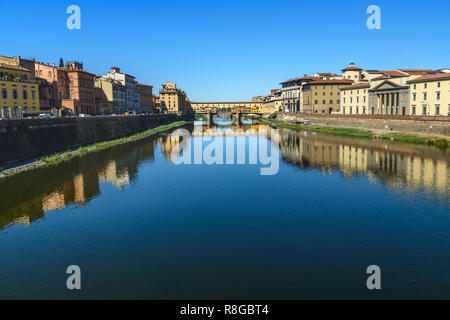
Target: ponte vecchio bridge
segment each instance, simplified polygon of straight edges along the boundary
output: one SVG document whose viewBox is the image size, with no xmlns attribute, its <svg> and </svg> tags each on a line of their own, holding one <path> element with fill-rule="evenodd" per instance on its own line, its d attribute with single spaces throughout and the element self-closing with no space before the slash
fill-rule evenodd
<svg viewBox="0 0 450 320">
<path fill-rule="evenodd" d="M 195 113 L 198 114 L 205 115 L 207 119 L 208 123 L 212 123 L 212 119 L 215 114 L 224 113 L 230 114 L 234 114 L 239 124 L 242 115 L 245 114 L 263 115 L 264 113 L 263 103 L 255 101 L 256 102 L 191 102 L 191 106 Z"/>
</svg>

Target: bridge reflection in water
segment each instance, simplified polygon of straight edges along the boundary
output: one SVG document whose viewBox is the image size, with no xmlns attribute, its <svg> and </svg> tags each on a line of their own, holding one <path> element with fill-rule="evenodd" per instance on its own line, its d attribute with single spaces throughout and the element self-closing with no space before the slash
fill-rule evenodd
<svg viewBox="0 0 450 320">
<path fill-rule="evenodd" d="M 171 138 L 171 133 L 161 135 L 99 152 L 52 167 L 23 173 L 0 181 L 0 230 L 19 223 L 29 224 L 45 217 L 45 212 L 63 208 L 70 205 L 82 206 L 101 194 L 102 185 L 110 185 L 119 190 L 123 190 L 138 177 L 140 164 L 146 162 L 154 162 L 156 157 L 162 156 L 170 162 L 172 150 L 178 142 Z M 292 165 L 301 170 L 319 170 L 326 174 L 338 171 L 350 179 L 359 175 L 364 175 L 374 182 L 381 183 L 393 189 L 411 191 L 423 191 L 440 198 L 448 198 L 450 169 L 450 152 L 429 147 L 403 144 L 388 141 L 370 140 L 337 137 L 282 129 L 280 133 L 280 147 L 283 161 Z M 210 136 L 218 138 L 222 136 L 255 136 L 267 131 L 269 140 L 271 132 L 265 125 L 256 125 L 242 126 L 232 125 L 228 127 L 187 126 L 193 137 Z"/>
</svg>

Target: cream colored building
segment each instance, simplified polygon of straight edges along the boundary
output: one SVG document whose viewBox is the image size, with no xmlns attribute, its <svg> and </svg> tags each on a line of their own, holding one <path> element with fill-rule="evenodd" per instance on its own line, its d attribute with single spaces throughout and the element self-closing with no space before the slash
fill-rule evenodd
<svg viewBox="0 0 450 320">
<path fill-rule="evenodd" d="M 355 83 L 358 83 L 362 78 L 362 72 L 363 70 L 357 67 L 356 67 L 354 62 L 351 62 L 348 68 L 342 69 L 342 70 L 343 73 L 342 78 L 346 80 L 351 80 Z"/>
<path fill-rule="evenodd" d="M 354 85 L 341 88 L 341 103 L 340 114 L 355 115 L 393 115 L 397 116 L 402 115 L 435 115 L 437 110 L 442 115 L 447 115 L 448 104 L 442 108 L 442 103 L 436 101 L 442 93 L 436 88 L 434 94 L 435 100 L 425 91 L 421 92 L 415 91 L 411 83 L 420 78 L 427 80 L 441 77 L 445 78 L 445 74 L 431 69 L 399 69 L 386 71 L 370 70 L 362 72 L 360 81 Z M 355 77 L 357 70 L 350 70 L 350 77 Z M 420 93 L 423 99 L 429 99 L 426 101 L 418 102 Z"/>
<path fill-rule="evenodd" d="M 444 73 L 442 74 L 428 75 L 416 78 L 408 81 L 410 88 L 410 95 L 411 113 L 412 115 L 433 116 L 450 116 L 450 73 Z"/>
<path fill-rule="evenodd" d="M 346 115 L 344 114 L 352 115 L 350 114 L 361 115 L 365 115 L 369 114 L 368 104 L 369 100 L 369 94 L 370 84 L 366 83 L 360 83 L 354 85 L 346 86 L 341 88 L 341 102 L 340 113 Z"/>
<path fill-rule="evenodd" d="M 120 81 L 105 77 L 97 77 L 95 81 L 95 87 L 100 89 L 102 97 L 101 98 L 102 101 L 106 101 L 113 104 L 112 108 L 111 113 L 119 115 L 125 113 L 127 110 L 126 92 L 126 88 Z"/>
</svg>

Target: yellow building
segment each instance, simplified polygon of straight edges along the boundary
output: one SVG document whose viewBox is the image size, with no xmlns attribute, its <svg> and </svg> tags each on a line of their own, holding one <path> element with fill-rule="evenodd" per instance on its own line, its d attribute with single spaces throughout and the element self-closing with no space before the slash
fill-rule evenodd
<svg viewBox="0 0 450 320">
<path fill-rule="evenodd" d="M 441 74 L 427 75 L 407 81 L 410 86 L 410 95 L 411 113 L 412 115 L 433 116 L 450 116 L 450 73 L 445 73 Z"/>
<path fill-rule="evenodd" d="M 167 82 L 161 86 L 164 88 L 160 91 L 160 99 L 161 109 L 166 110 L 170 113 L 186 113 L 191 111 L 191 105 L 187 97 L 186 93 L 182 90 L 176 87 L 176 84 Z"/>
<path fill-rule="evenodd" d="M 100 105 L 100 112 L 104 114 L 123 114 L 127 111 L 126 96 L 126 87 L 116 80 L 104 77 L 97 77 L 94 84 L 96 88 L 98 88 L 99 92 L 97 92 L 96 100 Z"/>
<path fill-rule="evenodd" d="M 32 77 L 31 72 L 23 67 L 4 64 L 0 64 L 0 118 L 19 119 L 24 116 L 37 114 L 40 112 L 39 101 L 39 90 L 37 82 Z"/>
</svg>

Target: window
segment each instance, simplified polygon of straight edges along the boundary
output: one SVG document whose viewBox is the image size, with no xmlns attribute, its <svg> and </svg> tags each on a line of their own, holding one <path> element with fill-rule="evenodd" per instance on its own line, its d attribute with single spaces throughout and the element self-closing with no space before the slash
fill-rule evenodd
<svg viewBox="0 0 450 320">
<path fill-rule="evenodd" d="M 333 104 L 333 100 L 330 100 L 330 104 Z"/>
<path fill-rule="evenodd" d="M 413 93 L 413 101 L 416 101 L 416 93 Z"/>
<path fill-rule="evenodd" d="M 437 104 L 435 107 L 435 115 L 438 116 L 440 115 L 440 105 Z"/>
<path fill-rule="evenodd" d="M 426 101 L 427 99 L 427 93 L 424 93 L 424 97 L 423 100 Z"/>
<path fill-rule="evenodd" d="M 425 83 L 424 86 L 425 89 L 427 89 L 427 83 Z"/>
<path fill-rule="evenodd" d="M 349 114 L 352 114 L 352 107 L 350 107 L 350 109 Z"/>
<path fill-rule="evenodd" d="M 413 87 L 414 87 L 415 90 L 416 88 L 416 84 L 415 83 Z"/>
<path fill-rule="evenodd" d="M 367 108 L 363 107 L 363 111 L 362 114 L 366 114 L 366 109 Z"/>
<path fill-rule="evenodd" d="M 18 93 L 16 89 L 13 89 L 13 99 L 18 99 Z"/>
<path fill-rule="evenodd" d="M 440 92 L 437 92 L 437 100 L 440 100 Z"/>
<path fill-rule="evenodd" d="M 414 104 L 412 107 L 412 115 L 416 115 L 416 107 Z"/>
<path fill-rule="evenodd" d="M 28 99 L 28 94 L 27 90 L 23 90 L 23 99 L 26 100 Z"/>
<path fill-rule="evenodd" d="M 8 98 L 8 94 L 6 89 L 3 88 L 2 91 L 1 95 L 3 99 L 7 99 Z"/>
<path fill-rule="evenodd" d="M 441 87 L 441 83 L 439 81 L 437 84 L 438 89 L 439 88 Z"/>
</svg>

